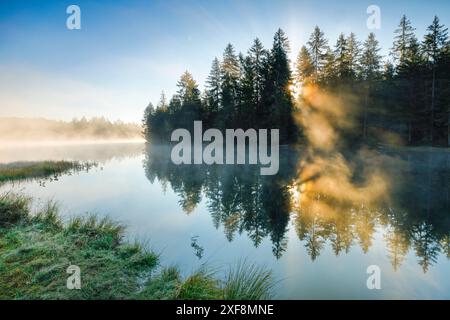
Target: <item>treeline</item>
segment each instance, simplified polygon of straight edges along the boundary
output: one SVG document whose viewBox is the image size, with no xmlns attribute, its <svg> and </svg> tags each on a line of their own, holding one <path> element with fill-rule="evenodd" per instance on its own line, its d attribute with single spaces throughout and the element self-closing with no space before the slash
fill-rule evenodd
<svg viewBox="0 0 450 320">
<path fill-rule="evenodd" d="M 202 94 L 190 72 L 185 72 L 178 83 L 178 92 L 168 101 L 164 93 L 156 107 L 151 104 L 146 108 L 143 121 L 146 137 L 155 140 L 169 141 L 172 130 L 179 127 L 189 128 L 195 120 L 202 120 L 205 128 L 279 128 L 281 143 L 294 142 L 302 133 L 294 121 L 295 113 L 302 110 L 295 102 L 294 89 L 300 89 L 310 85 L 318 86 L 322 90 L 343 95 L 350 92 L 358 103 L 351 116 L 358 120 L 351 133 L 343 138 L 367 142 L 382 141 L 382 137 L 393 136 L 408 144 L 450 145 L 450 44 L 446 27 L 435 17 L 421 42 L 417 37 L 409 20 L 403 15 L 394 34 L 394 41 L 388 57 L 380 56 L 381 49 L 374 33 L 370 33 L 366 41 L 360 42 L 353 33 L 339 36 L 334 46 L 330 46 L 326 37 L 319 27 L 315 28 L 308 41 L 300 50 L 293 73 L 288 59 L 289 45 L 287 37 L 281 29 L 276 32 L 272 48 L 265 50 L 257 38 L 246 54 L 236 54 L 231 43 L 226 47 L 222 60 L 214 59 L 205 90 Z"/>
<path fill-rule="evenodd" d="M 156 108 L 151 104 L 146 108 L 143 121 L 146 136 L 154 141 L 170 141 L 170 133 L 177 128 L 192 128 L 193 120 L 202 120 L 204 129 L 211 127 L 222 129 L 229 128 L 280 128 L 280 143 L 288 143 L 296 140 L 299 131 L 295 124 L 293 116 L 294 108 L 294 98 L 290 88 L 292 84 L 292 76 L 288 58 L 289 46 L 288 39 L 281 29 L 275 33 L 272 49 L 268 50 L 264 49 L 260 40 L 256 39 L 246 55 L 242 54 L 236 54 L 233 46 L 229 43 L 225 50 L 221 62 L 217 58 L 213 60 L 205 91 L 201 93 L 196 82 L 187 70 L 181 77 L 178 83 L 178 91 L 168 102 L 163 94 Z"/>
<path fill-rule="evenodd" d="M 142 139 L 142 129 L 138 124 L 119 121 L 113 122 L 103 117 L 88 119 L 84 117 L 80 119 L 74 119 L 69 122 L 37 118 L 0 118 L 0 140 L 7 141 L 15 141 L 62 140 L 95 140 L 126 139 Z"/>
<path fill-rule="evenodd" d="M 415 35 L 413 26 L 406 16 L 403 16 L 394 34 L 394 41 L 388 57 L 382 57 L 379 53 L 381 49 L 373 33 L 361 44 L 352 33 L 348 36 L 341 34 L 332 49 L 323 33 L 317 26 L 307 44 L 301 48 L 296 65 L 296 81 L 303 86 L 315 85 L 337 94 L 350 93 L 358 100 L 356 111 L 359 124 L 352 136 L 363 140 L 378 141 L 382 135 L 393 134 L 408 144 L 450 145 L 450 45 L 447 28 L 435 17 L 421 41 Z"/>
</svg>

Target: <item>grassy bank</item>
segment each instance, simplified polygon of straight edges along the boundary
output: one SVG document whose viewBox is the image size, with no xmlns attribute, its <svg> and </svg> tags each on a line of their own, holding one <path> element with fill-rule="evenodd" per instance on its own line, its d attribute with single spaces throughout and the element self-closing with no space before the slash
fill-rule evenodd
<svg viewBox="0 0 450 320">
<path fill-rule="evenodd" d="M 82 163 L 74 161 L 43 161 L 41 162 L 17 162 L 6 164 L 0 164 L 0 184 L 4 182 L 29 179 L 37 179 L 51 177 L 56 178 L 65 173 L 76 172 L 83 170 L 87 170 L 96 165 L 92 163 Z"/>
<path fill-rule="evenodd" d="M 221 277 L 205 268 L 203 268 L 184 279 L 176 267 L 164 267 L 159 264 L 159 256 L 136 243 L 132 244 L 124 241 L 124 227 L 107 219 L 98 219 L 94 217 L 77 218 L 67 223 L 61 221 L 57 206 L 49 202 L 42 210 L 32 214 L 30 210 L 30 199 L 17 195 L 8 194 L 0 196 L 0 299 L 265 299 L 269 298 L 273 282 L 271 272 L 253 265 L 242 263 L 227 272 Z M 70 265 L 77 265 L 81 271 L 81 290 L 69 290 L 66 286 L 68 276 L 67 269 Z"/>
</svg>

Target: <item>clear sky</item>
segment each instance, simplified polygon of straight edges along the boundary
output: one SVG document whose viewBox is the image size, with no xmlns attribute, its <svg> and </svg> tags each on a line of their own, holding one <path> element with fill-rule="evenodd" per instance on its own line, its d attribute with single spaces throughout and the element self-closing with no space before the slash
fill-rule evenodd
<svg viewBox="0 0 450 320">
<path fill-rule="evenodd" d="M 421 38 L 436 13 L 443 23 L 450 27 L 450 0 L 406 1 L 394 0 L 347 1 L 303 0 L 172 0 L 68 1 L 22 0 L 0 0 L 0 116 L 35 116 L 69 120 L 75 117 L 105 116 L 111 120 L 140 121 L 145 106 L 151 101 L 156 104 L 163 89 L 169 97 L 176 89 L 176 82 L 183 71 L 189 69 L 202 88 L 214 56 L 220 57 L 227 43 L 231 42 L 238 51 L 246 52 L 255 37 L 259 37 L 266 47 L 270 47 L 274 33 L 280 26 L 287 33 L 291 46 L 291 59 L 295 58 L 301 45 L 306 42 L 315 25 L 321 26 L 333 46 L 339 33 L 355 32 L 360 41 L 366 38 L 370 31 L 375 31 L 386 55 L 392 44 L 393 33 L 403 13 L 407 15 Z M 81 8 L 81 30 L 67 30 L 66 25 L 66 8 L 73 3 Z M 367 30 L 367 7 L 373 4 L 381 8 L 381 30 Z"/>
</svg>

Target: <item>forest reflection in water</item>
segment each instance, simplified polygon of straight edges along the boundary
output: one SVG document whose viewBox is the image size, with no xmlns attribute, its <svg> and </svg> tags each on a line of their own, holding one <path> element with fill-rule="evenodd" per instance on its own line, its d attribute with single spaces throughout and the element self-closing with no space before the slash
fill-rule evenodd
<svg viewBox="0 0 450 320">
<path fill-rule="evenodd" d="M 280 170 L 276 176 L 262 176 L 257 165 L 174 165 L 170 159 L 170 146 L 148 145 L 144 161 L 145 174 L 151 183 L 156 179 L 166 188 L 170 187 L 179 196 L 179 205 L 187 215 L 192 213 L 204 196 L 215 228 L 222 227 L 229 242 L 238 234 L 246 234 L 256 247 L 266 238 L 271 239 L 273 256 L 281 258 L 287 247 L 287 234 L 289 222 L 294 226 L 299 239 L 305 246 L 311 260 L 317 260 L 326 246 L 330 246 L 336 255 L 348 253 L 357 245 L 366 253 L 370 250 L 375 233 L 383 229 L 384 241 L 393 269 L 397 271 L 410 249 L 414 252 L 418 263 L 425 273 L 436 262 L 439 255 L 450 257 L 450 154 L 444 151 L 428 150 L 362 150 L 349 156 L 340 153 L 319 154 L 300 148 L 280 147 Z"/>
</svg>

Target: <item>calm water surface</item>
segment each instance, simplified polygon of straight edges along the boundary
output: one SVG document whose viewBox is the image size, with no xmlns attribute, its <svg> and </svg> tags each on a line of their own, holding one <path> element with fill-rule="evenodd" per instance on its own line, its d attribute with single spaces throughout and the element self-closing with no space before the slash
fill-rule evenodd
<svg viewBox="0 0 450 320">
<path fill-rule="evenodd" d="M 10 190 L 21 191 L 34 197 L 36 207 L 50 199 L 58 201 L 65 217 L 92 212 L 102 216 L 107 215 L 127 225 L 130 239 L 146 240 L 155 251 L 162 253 L 162 264 L 177 264 L 186 275 L 205 263 L 212 267 L 225 268 L 244 258 L 272 269 L 280 281 L 276 288 L 276 297 L 289 299 L 308 298 L 371 298 L 431 298 L 450 299 L 450 155 L 448 151 L 427 149 L 411 151 L 363 151 L 351 156 L 338 154 L 320 156 L 305 150 L 282 149 L 280 155 L 280 170 L 277 176 L 260 176 L 257 166 L 175 166 L 170 161 L 170 148 L 134 143 L 6 148 L 0 148 L 0 164 L 18 161 L 61 160 L 96 161 L 99 167 L 85 171 L 52 179 L 7 184 L 0 187 L 1 192 Z M 367 290 L 367 268 L 372 264 L 381 268 L 381 290 Z"/>
</svg>

